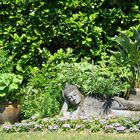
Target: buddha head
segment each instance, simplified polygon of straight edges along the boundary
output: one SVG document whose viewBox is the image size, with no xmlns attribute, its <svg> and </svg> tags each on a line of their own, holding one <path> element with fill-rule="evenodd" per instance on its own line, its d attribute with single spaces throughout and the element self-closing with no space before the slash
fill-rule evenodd
<svg viewBox="0 0 140 140">
<path fill-rule="evenodd" d="M 80 103 L 82 99 L 82 94 L 81 93 L 76 86 L 72 85 L 66 85 L 64 90 L 63 95 L 69 103 L 73 105 L 77 105 L 80 104 Z"/>
</svg>

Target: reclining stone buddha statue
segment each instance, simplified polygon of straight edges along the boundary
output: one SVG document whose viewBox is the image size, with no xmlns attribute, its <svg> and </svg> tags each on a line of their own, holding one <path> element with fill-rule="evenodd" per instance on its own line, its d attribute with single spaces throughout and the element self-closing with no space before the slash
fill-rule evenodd
<svg viewBox="0 0 140 140">
<path fill-rule="evenodd" d="M 104 99 L 100 97 L 94 96 L 84 96 L 75 85 L 71 85 L 67 84 L 65 87 L 64 91 L 62 93 L 64 100 L 64 102 L 59 114 L 60 115 L 62 115 L 66 117 L 73 118 L 87 117 L 100 116 L 112 115 L 115 116 L 131 116 L 140 115 L 140 103 L 138 102 L 126 100 L 123 98 L 117 96 L 109 99 Z M 69 107 L 73 107 L 73 111 L 69 112 Z"/>
</svg>

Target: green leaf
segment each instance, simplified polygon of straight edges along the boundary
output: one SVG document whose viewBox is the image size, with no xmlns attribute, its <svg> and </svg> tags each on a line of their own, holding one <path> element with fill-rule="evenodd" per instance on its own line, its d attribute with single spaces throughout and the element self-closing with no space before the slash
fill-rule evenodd
<svg viewBox="0 0 140 140">
<path fill-rule="evenodd" d="M 9 91 L 11 91 L 15 89 L 18 89 L 18 85 L 16 83 L 12 83 L 9 87 Z"/>
<path fill-rule="evenodd" d="M 17 75 L 17 76 L 13 78 L 13 83 L 21 83 L 23 79 L 23 77 L 19 75 Z"/>
<path fill-rule="evenodd" d="M 4 90 L 6 87 L 7 86 L 0 86 L 0 91 Z"/>
<path fill-rule="evenodd" d="M 4 97 L 6 94 L 7 93 L 0 93 L 0 97 Z"/>
<path fill-rule="evenodd" d="M 139 41 L 140 41 L 140 33 L 138 32 L 139 31 L 134 28 L 133 31 L 134 29 L 134 35 L 136 40 Z"/>
</svg>

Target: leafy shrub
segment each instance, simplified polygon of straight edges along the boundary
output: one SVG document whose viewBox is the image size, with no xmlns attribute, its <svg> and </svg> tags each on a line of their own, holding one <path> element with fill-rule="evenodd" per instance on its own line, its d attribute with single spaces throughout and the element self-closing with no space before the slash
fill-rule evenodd
<svg viewBox="0 0 140 140">
<path fill-rule="evenodd" d="M 116 40 L 120 46 L 118 46 L 118 52 L 114 52 L 114 53 L 119 65 L 128 66 L 129 64 L 132 74 L 132 76 L 128 79 L 132 87 L 140 87 L 140 34 L 134 27 L 133 32 L 134 36 L 134 40 L 130 39 L 128 36 L 123 33 L 122 32 L 120 37 L 116 36 Z"/>
<path fill-rule="evenodd" d="M 13 68 L 13 65 L 11 61 L 10 60 L 10 56 L 9 58 L 8 52 L 2 49 L 0 49 L 0 73 L 11 72 L 12 72 Z"/>
<path fill-rule="evenodd" d="M 88 94 L 97 94 L 105 96 L 109 96 L 120 95 L 123 91 L 123 96 L 125 96 L 125 94 L 128 88 L 129 88 L 129 84 L 125 80 L 129 77 L 130 73 L 129 69 L 125 67 L 118 67 L 116 63 L 116 59 L 113 56 L 109 58 L 110 57 L 105 55 L 101 58 L 104 60 L 102 60 L 95 65 L 89 63 L 85 61 L 86 62 L 83 61 L 79 63 L 67 63 L 58 65 L 59 68 L 60 66 L 60 71 L 58 74 L 59 79 L 60 77 L 60 81 L 67 82 L 71 84 L 77 85 L 82 91 L 83 93 Z"/>
<path fill-rule="evenodd" d="M 23 77 L 22 76 L 11 73 L 0 73 L 0 100 L 2 101 L 6 101 L 4 102 L 9 101 L 15 101 L 19 100 L 20 95 L 19 92 L 19 86 L 21 83 L 23 79 Z"/>
<path fill-rule="evenodd" d="M 11 62 L 11 58 L 6 50 L 3 50 L 1 47 L 0 52 L 0 102 L 15 101 L 19 101 L 21 96 L 20 91 L 20 84 L 22 83 L 23 79 L 24 78 L 20 75 L 13 73 L 13 63 Z"/>
<path fill-rule="evenodd" d="M 22 94 L 24 95 L 22 101 L 22 112 L 24 116 L 24 117 L 28 118 L 34 114 L 34 113 L 38 113 L 42 116 L 52 116 L 58 114 L 63 100 L 61 94 L 62 91 L 65 83 L 64 83 L 57 78 L 58 69 L 57 65 L 61 63 L 69 62 L 73 62 L 76 61 L 76 57 L 74 57 L 73 58 L 72 49 L 67 49 L 67 51 L 66 52 L 61 49 L 56 52 L 52 56 L 49 51 L 45 50 L 44 50 L 47 60 L 46 58 L 46 63 L 43 64 L 43 68 L 40 70 L 36 67 L 32 68 L 31 72 L 31 77 L 29 80 L 28 84 L 24 89 L 23 87 Z"/>
<path fill-rule="evenodd" d="M 61 95 L 62 87 L 57 81 L 49 80 L 45 79 L 48 81 L 45 85 L 45 87 L 40 87 L 38 84 L 38 88 L 32 87 L 27 87 L 23 90 L 24 96 L 22 100 L 22 110 L 23 118 L 28 118 L 34 114 L 35 113 L 40 114 L 42 117 L 47 116 L 53 116 L 58 114 L 63 100 L 62 99 Z"/>
</svg>

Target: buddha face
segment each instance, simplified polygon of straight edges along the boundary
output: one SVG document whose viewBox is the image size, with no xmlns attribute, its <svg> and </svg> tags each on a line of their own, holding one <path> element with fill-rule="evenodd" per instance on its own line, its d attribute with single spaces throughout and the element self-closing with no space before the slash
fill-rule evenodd
<svg viewBox="0 0 140 140">
<path fill-rule="evenodd" d="M 68 94 L 66 96 L 67 100 L 73 105 L 75 105 L 79 104 L 81 100 L 81 96 L 79 92 L 75 92 L 74 90 L 72 91 Z"/>
</svg>

